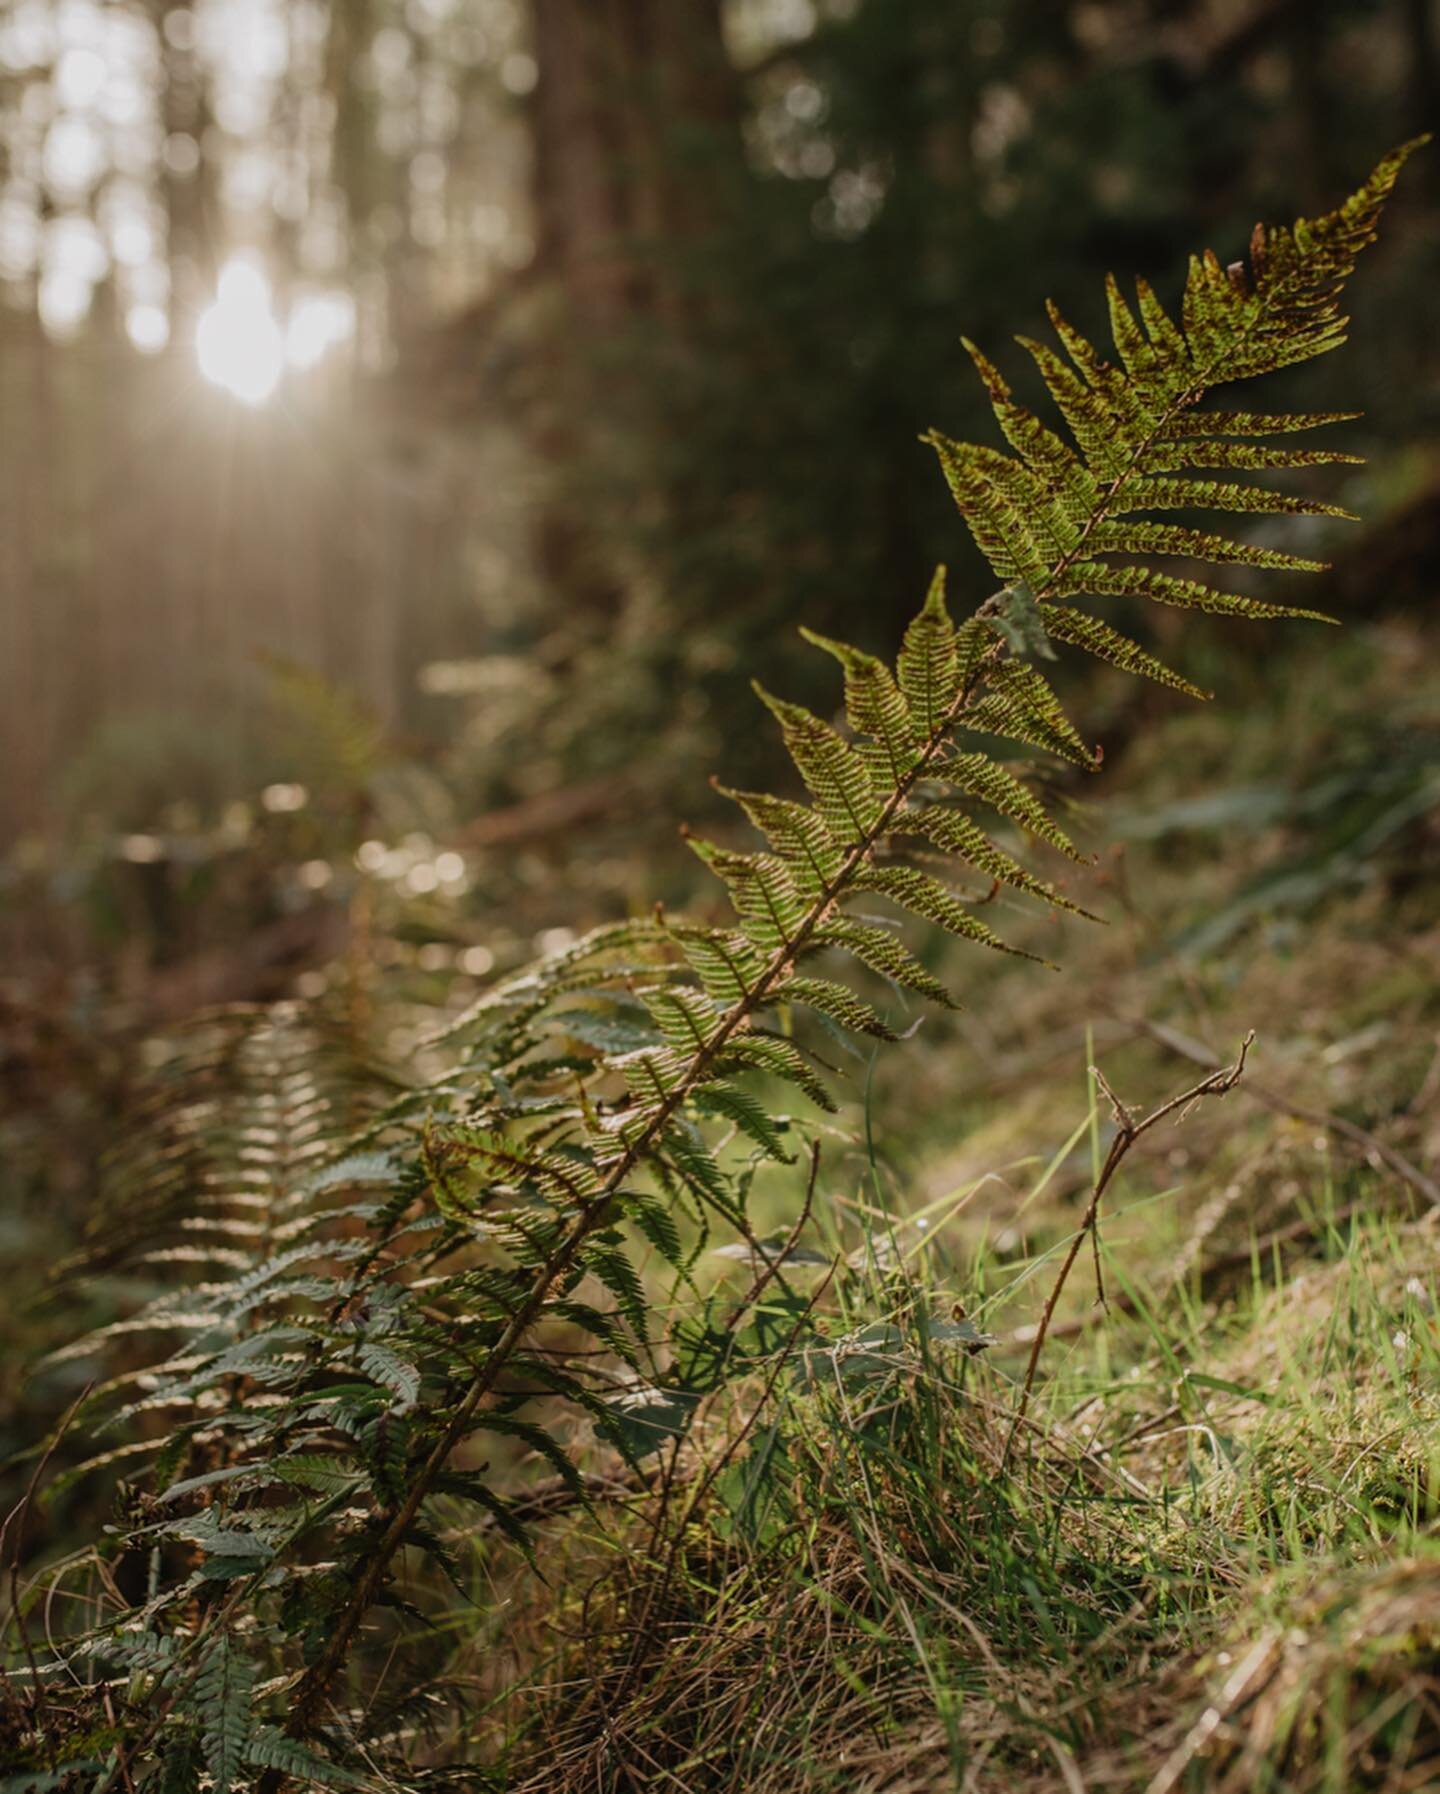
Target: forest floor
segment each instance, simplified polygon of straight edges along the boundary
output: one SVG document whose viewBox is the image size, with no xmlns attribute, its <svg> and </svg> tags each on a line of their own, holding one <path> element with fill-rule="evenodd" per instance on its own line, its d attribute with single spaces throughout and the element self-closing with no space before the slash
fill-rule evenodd
<svg viewBox="0 0 1440 1794">
<path fill-rule="evenodd" d="M 517 1506 L 536 1529 L 531 1562 L 464 1504 L 438 1505 L 453 1587 L 415 1563 L 375 1647 L 380 1692 L 392 1643 L 434 1665 L 422 1699 L 397 1712 L 393 1745 L 421 1788 L 719 1794 L 1056 1794 L 1440 1789 L 1440 693 L 1436 634 L 1406 615 L 1289 641 L 1284 658 L 1254 656 L 1240 631 L 1207 634 L 1186 668 L 1220 693 L 1215 711 L 1090 689 L 1114 762 L 1099 779 L 1056 789 L 1062 821 L 1096 860 L 1047 868 L 1104 927 L 998 899 L 987 910 L 1001 934 L 1064 969 L 958 947 L 940 966 L 965 1011 L 891 1014 L 908 1039 L 874 1056 L 834 1053 L 853 1100 L 832 1122 L 794 1116 L 822 1151 L 808 1209 L 803 1165 L 767 1168 L 750 1193 L 756 1235 L 795 1235 L 788 1260 L 754 1305 L 783 1349 L 813 1317 L 827 1345 L 781 1352 L 699 1408 L 683 1443 L 650 1458 L 644 1480 L 598 1451 L 581 1421 L 567 1442 L 591 1476 L 592 1507 L 571 1505 L 517 1452 Z M 38 1201 L 8 1236 L 10 1289 L 39 1283 L 71 1224 L 62 1205 Z M 683 1324 L 714 1278 L 738 1297 L 763 1270 L 734 1243 L 700 1259 L 693 1293 L 654 1284 L 655 1307 Z M 11 1431 L 31 1424 L 21 1365 L 37 1324 L 18 1300 L 0 1313 Z M 57 1541 L 98 1522 L 84 1487 L 54 1508 Z M 1235 1059 L 1255 1035 L 1232 1090 L 1180 1100 Z M 1035 1339 L 1073 1246 L 1076 1250 L 1025 1393 Z M 1083 1227 L 1096 1180 L 1110 1164 L 1095 1236 Z M 1129 1142 L 1124 1121 L 1176 1105 Z"/>
<path fill-rule="evenodd" d="M 515 1787 L 781 1791 L 1098 1790 L 1440 1788 L 1440 1189 L 1439 703 L 1419 628 L 1395 622 L 1346 632 L 1276 666 L 1236 657 L 1213 668 L 1235 728 L 1160 708 L 1076 824 L 1091 829 L 1099 860 L 1069 887 L 1108 927 L 1033 917 L 1024 943 L 1066 963 L 1063 978 L 1021 961 L 966 957 L 967 1010 L 856 1071 L 857 1109 L 827 1138 L 807 1240 L 832 1267 L 794 1270 L 836 1342 L 827 1365 L 742 1390 L 707 1414 L 648 1494 L 544 1522 L 540 1581 L 475 1557 L 499 1617 L 450 1668 L 488 1697 L 471 1743 Z M 1257 1036 L 1237 1088 L 1184 1105 L 1125 1152 L 1101 1207 L 1097 1254 L 1085 1243 L 1057 1305 L 1027 1412 L 1020 1396 L 1035 1330 L 1115 1136 L 1117 1116 L 1091 1065 L 1136 1115 L 1179 1095 L 1235 1056 L 1250 1030 Z M 756 1190 L 764 1219 L 791 1224 L 794 1183 Z M 961 1315 L 995 1340 L 967 1348 Z"/>
</svg>

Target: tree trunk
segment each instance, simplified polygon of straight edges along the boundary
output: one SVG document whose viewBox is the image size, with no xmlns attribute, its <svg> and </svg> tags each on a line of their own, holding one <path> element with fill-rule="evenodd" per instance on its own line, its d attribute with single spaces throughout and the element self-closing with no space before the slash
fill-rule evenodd
<svg viewBox="0 0 1440 1794">
<path fill-rule="evenodd" d="M 534 0 L 534 33 L 540 73 L 533 108 L 537 271 L 560 284 L 572 323 L 586 331 L 652 313 L 675 316 L 678 297 L 663 265 L 678 244 L 701 238 L 715 222 L 722 179 L 738 154 L 739 87 L 724 48 L 719 0 Z"/>
<path fill-rule="evenodd" d="M 586 614 L 612 614 L 621 601 L 624 578 L 596 541 L 569 475 L 595 447 L 587 424 L 623 410 L 623 396 L 594 376 L 637 330 L 656 328 L 672 350 L 681 347 L 710 302 L 697 275 L 697 257 L 723 218 L 724 199 L 741 167 L 739 83 L 723 44 L 720 0 L 534 0 L 533 27 L 539 78 L 533 102 L 533 201 L 537 246 L 533 274 L 556 298 L 558 318 L 541 351 L 544 418 L 537 431 L 538 449 L 556 480 L 536 526 L 536 559 L 545 588 Z"/>
</svg>

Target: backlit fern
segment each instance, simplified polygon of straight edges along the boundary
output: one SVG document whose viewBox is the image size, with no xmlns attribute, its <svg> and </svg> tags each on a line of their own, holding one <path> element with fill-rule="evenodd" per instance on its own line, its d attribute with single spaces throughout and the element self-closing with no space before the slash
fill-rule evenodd
<svg viewBox="0 0 1440 1794">
<path fill-rule="evenodd" d="M 1144 513 L 1178 511 L 1343 516 L 1332 506 L 1262 484 L 1196 476 L 1196 470 L 1259 473 L 1351 458 L 1271 444 L 1342 414 L 1276 415 L 1201 408 L 1212 391 L 1322 354 L 1344 338 L 1338 298 L 1409 150 L 1395 152 L 1339 211 L 1288 230 L 1256 230 L 1249 265 L 1194 260 L 1177 321 L 1142 282 L 1134 311 L 1111 282 L 1112 363 L 1052 311 L 1063 354 L 1027 342 L 1071 439 L 1017 404 L 996 368 L 972 348 L 1011 453 L 931 434 L 946 480 L 1003 588 L 956 626 L 939 572 L 894 665 L 812 634 L 844 674 L 844 729 L 762 689 L 806 798 L 729 791 L 759 838 L 751 848 L 691 843 L 727 889 L 732 914 L 721 924 L 656 915 L 606 928 L 488 993 L 444 1035 L 452 1070 L 395 1102 L 351 1156 L 316 1162 L 259 1258 L 242 1219 L 233 1263 L 192 1177 L 163 1187 L 154 1216 L 197 1216 L 205 1326 L 179 1358 L 152 1369 L 143 1411 L 173 1418 L 115 1555 L 150 1564 L 146 1594 L 37 1666 L 42 1686 L 64 1666 L 109 1689 L 113 1716 L 88 1736 L 102 1785 L 277 1788 L 290 1776 L 343 1783 L 407 1741 L 425 1708 L 424 1678 L 357 1705 L 345 1690 L 359 1635 L 377 1607 L 408 1604 L 405 1553 L 418 1550 L 464 1585 L 446 1538 L 456 1508 L 477 1507 L 524 1548 L 529 1542 L 513 1483 L 489 1461 L 522 1452 L 585 1492 L 552 1418 L 558 1400 L 633 1460 L 681 1431 L 700 1400 L 737 1371 L 792 1348 L 809 1326 L 805 1304 L 785 1289 L 783 1255 L 751 1237 L 744 1200 L 756 1164 L 793 1162 L 797 1130 L 766 1098 L 776 1083 L 825 1108 L 834 1101 L 806 1025 L 889 1038 L 892 1023 L 842 976 L 854 963 L 904 991 L 947 1005 L 954 997 L 873 906 L 877 901 L 981 947 L 1006 947 L 975 902 L 930 869 L 936 859 L 1049 906 L 1077 906 L 990 837 L 990 816 L 1078 858 L 1036 793 L 996 757 L 996 738 L 1091 769 L 1099 763 L 1037 665 L 1061 643 L 1191 693 L 1196 688 L 1095 612 L 1090 599 L 1131 597 L 1258 620 L 1316 614 L 1220 589 L 1158 560 L 1304 572 L 1317 563 Z M 658 1341 L 638 1254 L 648 1248 L 685 1284 L 703 1232 L 715 1217 L 740 1231 L 779 1295 L 743 1314 L 705 1303 Z"/>
</svg>

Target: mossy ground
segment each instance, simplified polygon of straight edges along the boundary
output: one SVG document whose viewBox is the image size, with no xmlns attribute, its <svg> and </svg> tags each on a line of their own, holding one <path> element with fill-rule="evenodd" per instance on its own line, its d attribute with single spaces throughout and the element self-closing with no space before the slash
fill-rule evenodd
<svg viewBox="0 0 1440 1794">
<path fill-rule="evenodd" d="M 969 1008 L 853 1078 L 857 1106 L 828 1137 L 811 1237 L 843 1262 L 819 1302 L 837 1342 L 871 1327 L 841 1375 L 754 1385 L 711 1407 L 659 1493 L 547 1523 L 542 1583 L 516 1576 L 497 1632 L 462 1650 L 450 1673 L 492 1694 L 469 1747 L 517 1789 L 823 1790 L 1415 1790 L 1440 1786 L 1440 1217 L 1426 1173 L 1440 1150 L 1440 922 L 1436 901 L 1437 695 L 1420 631 L 1398 624 L 1351 635 L 1337 681 L 1334 638 L 1276 669 L 1236 657 L 1215 670 L 1247 720 L 1224 732 L 1177 716 L 1145 734 L 1079 819 L 1110 845 L 1070 887 L 1109 927 L 1008 916 L 1024 943 L 1065 961 L 1066 977 L 975 954 L 956 964 Z M 1087 1250 L 1059 1304 L 1029 1416 L 1010 1440 L 1029 1342 L 1112 1125 L 1088 1065 L 1140 1108 L 1201 1078 L 1205 1052 L 1229 1058 L 1248 1029 L 1258 1034 L 1244 1082 L 1138 1141 L 1106 1201 L 1099 1240 L 1110 1309 L 1099 1308 Z M 961 1305 L 998 1342 L 978 1357 L 929 1341 L 927 1322 Z M 795 1191 L 778 1181 L 758 1194 L 784 1220 Z"/>
</svg>

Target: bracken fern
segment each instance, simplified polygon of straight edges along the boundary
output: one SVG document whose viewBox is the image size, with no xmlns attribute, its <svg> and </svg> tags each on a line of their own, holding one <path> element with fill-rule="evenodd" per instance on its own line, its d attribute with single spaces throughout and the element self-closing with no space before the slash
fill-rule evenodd
<svg viewBox="0 0 1440 1794">
<path fill-rule="evenodd" d="M 91 1399 L 89 1419 L 170 1415 L 148 1483 L 103 1551 L 106 1600 L 97 1623 L 31 1666 L 34 1761 L 60 1785 L 71 1771 L 43 1737 L 45 1708 L 70 1674 L 109 1692 L 108 1717 L 85 1737 L 90 1783 L 190 1789 L 362 1778 L 425 1717 L 424 1674 L 360 1708 L 341 1689 L 362 1628 L 377 1605 L 407 1606 L 403 1555 L 413 1547 L 462 1581 L 445 1536 L 456 1504 L 471 1504 L 528 1550 L 523 1512 L 483 1454 L 530 1452 L 583 1497 L 586 1487 L 550 1416 L 558 1397 L 632 1461 L 679 1435 L 708 1391 L 793 1347 L 809 1328 L 807 1304 L 784 1283 L 787 1253 L 752 1238 L 744 1200 L 757 1165 L 792 1162 L 798 1129 L 764 1095 L 777 1082 L 828 1108 L 831 1088 L 792 1018 L 807 1011 L 826 1029 L 891 1038 L 891 1021 L 835 971 L 853 963 L 896 988 L 947 1006 L 954 998 L 888 922 L 853 906 L 878 900 L 977 946 L 1006 948 L 974 901 L 926 868 L 936 857 L 1051 906 L 1078 907 L 990 836 L 988 815 L 1079 859 L 1037 794 L 997 756 L 997 739 L 1092 769 L 1099 763 L 1038 666 L 1060 643 L 1192 694 L 1196 687 L 1094 611 L 1090 599 L 1130 597 L 1257 620 L 1317 614 L 1229 592 L 1154 563 L 1179 560 L 1298 573 L 1317 562 L 1144 514 L 1171 510 L 1340 517 L 1335 507 L 1264 484 L 1194 476 L 1197 469 L 1261 474 L 1353 458 L 1272 443 L 1351 414 L 1268 414 L 1201 408 L 1212 391 L 1310 359 L 1344 340 L 1339 295 L 1413 144 L 1393 153 L 1338 211 L 1287 230 L 1257 228 L 1247 265 L 1193 260 L 1178 322 L 1142 281 L 1134 310 L 1111 281 L 1112 363 L 1051 309 L 1061 350 L 1026 341 L 1072 440 L 1017 403 L 996 367 L 970 347 L 1011 452 L 930 435 L 956 502 L 1002 587 L 957 627 L 939 571 L 893 665 L 806 631 L 844 673 L 844 729 L 760 688 L 807 798 L 728 791 L 761 840 L 753 849 L 691 841 L 727 890 L 733 914 L 722 924 L 655 915 L 603 929 L 489 992 L 431 1045 L 452 1055 L 445 1077 L 395 1098 L 345 1155 L 317 1152 L 280 1210 L 225 1212 L 184 1166 L 134 1211 L 136 1239 L 159 1220 L 184 1231 L 167 1259 L 229 1274 L 190 1289 L 199 1316 L 161 1305 L 140 1319 L 189 1331 L 183 1351 L 143 1374 L 143 1400 Z M 728 1313 L 712 1297 L 657 1343 L 636 1247 L 650 1248 L 683 1286 L 714 1217 L 739 1230 L 773 1299 Z M 115 1563 L 148 1565 L 142 1597 L 120 1606 Z M 982 1342 L 958 1322 L 943 1336 L 966 1348 Z"/>
</svg>

